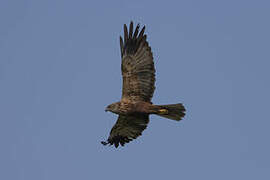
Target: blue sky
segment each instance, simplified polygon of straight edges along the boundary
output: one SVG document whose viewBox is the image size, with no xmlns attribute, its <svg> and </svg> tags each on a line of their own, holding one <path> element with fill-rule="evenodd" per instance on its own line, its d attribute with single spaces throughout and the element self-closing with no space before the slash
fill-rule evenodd
<svg viewBox="0 0 270 180">
<path fill-rule="evenodd" d="M 265 180 L 270 179 L 269 109 L 270 95 L 269 71 L 270 23 L 269 1 L 248 1 L 240 0 L 216 1 L 212 0 L 200 1 L 191 0 L 177 1 L 122 1 L 50 0 L 46 1 L 34 0 L 5 0 L 0 2 L 0 125 L 0 179 L 10 180 L 109 179 L 180 179 L 191 180 L 195 179 L 224 180 L 230 179 Z M 176 122 L 151 115 L 150 124 L 141 137 L 122 148 L 104 147 L 99 142 L 107 138 L 110 130 L 116 120 L 116 115 L 103 112 L 107 105 L 120 99 L 121 95 L 121 83 L 119 37 L 123 32 L 123 25 L 131 20 L 146 26 L 146 33 L 154 55 L 156 70 L 156 89 L 153 100 L 155 104 L 184 103 L 188 113 L 182 122 Z"/>
</svg>

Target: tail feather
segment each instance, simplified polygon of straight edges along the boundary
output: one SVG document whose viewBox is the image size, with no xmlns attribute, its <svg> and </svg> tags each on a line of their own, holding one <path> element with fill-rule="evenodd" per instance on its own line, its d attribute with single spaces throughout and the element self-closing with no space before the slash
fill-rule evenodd
<svg viewBox="0 0 270 180">
<path fill-rule="evenodd" d="M 170 119 L 174 120 L 179 121 L 185 116 L 185 111 L 186 111 L 184 106 L 180 103 L 178 104 L 162 105 L 158 105 L 159 109 L 157 114 L 155 114 L 169 119 Z"/>
</svg>

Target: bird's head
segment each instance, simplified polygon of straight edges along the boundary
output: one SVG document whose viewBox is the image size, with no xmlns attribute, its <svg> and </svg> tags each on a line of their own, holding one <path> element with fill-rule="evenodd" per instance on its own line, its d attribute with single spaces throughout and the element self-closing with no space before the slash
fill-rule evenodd
<svg viewBox="0 0 270 180">
<path fill-rule="evenodd" d="M 107 106 L 105 110 L 106 112 L 109 111 L 114 113 L 118 113 L 119 112 L 119 108 L 120 104 L 118 101 L 117 103 L 113 103 Z"/>
</svg>

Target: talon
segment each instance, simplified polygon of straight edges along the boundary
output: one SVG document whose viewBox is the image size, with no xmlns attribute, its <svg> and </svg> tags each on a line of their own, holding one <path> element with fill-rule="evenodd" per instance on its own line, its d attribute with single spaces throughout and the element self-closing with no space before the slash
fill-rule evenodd
<svg viewBox="0 0 270 180">
<path fill-rule="evenodd" d="M 168 110 L 166 109 L 160 109 L 159 112 L 159 114 L 165 114 L 163 115 L 168 114 Z"/>
</svg>

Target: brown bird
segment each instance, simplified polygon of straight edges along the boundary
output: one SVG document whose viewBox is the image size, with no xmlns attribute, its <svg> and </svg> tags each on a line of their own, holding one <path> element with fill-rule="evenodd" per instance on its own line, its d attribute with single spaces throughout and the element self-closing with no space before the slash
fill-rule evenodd
<svg viewBox="0 0 270 180">
<path fill-rule="evenodd" d="M 142 131 L 145 130 L 149 121 L 149 114 L 155 114 L 173 120 L 180 121 L 185 114 L 185 108 L 181 103 L 177 104 L 163 105 L 154 105 L 151 101 L 155 88 L 155 71 L 152 52 L 147 40 L 147 36 L 144 34 L 145 26 L 141 29 L 140 34 L 139 31 L 140 27 L 138 23 L 133 33 L 133 22 L 131 22 L 129 28 L 129 33 L 126 24 L 124 26 L 124 41 L 120 35 L 120 45 L 122 62 L 121 66 L 123 81 L 121 101 L 108 105 L 105 111 L 109 111 L 119 115 L 116 123 L 111 130 L 109 137 L 106 142 L 102 141 L 103 146 L 108 144 L 113 145 L 117 148 L 120 143 L 123 147 L 124 144 L 129 142 L 141 135 Z"/>
</svg>

